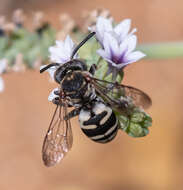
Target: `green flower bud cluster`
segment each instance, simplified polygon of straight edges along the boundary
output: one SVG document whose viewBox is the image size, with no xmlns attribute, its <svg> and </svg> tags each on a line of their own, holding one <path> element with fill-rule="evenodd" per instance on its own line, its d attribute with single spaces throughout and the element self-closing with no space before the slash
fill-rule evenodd
<svg viewBox="0 0 183 190">
<path fill-rule="evenodd" d="M 131 113 L 129 117 L 124 116 L 118 113 L 116 113 L 117 116 L 119 121 L 119 125 L 120 129 L 121 129 L 126 132 L 129 136 L 136 137 L 142 137 L 146 136 L 149 132 L 149 128 L 152 124 L 152 118 L 143 110 L 141 108 L 135 107 Z"/>
</svg>

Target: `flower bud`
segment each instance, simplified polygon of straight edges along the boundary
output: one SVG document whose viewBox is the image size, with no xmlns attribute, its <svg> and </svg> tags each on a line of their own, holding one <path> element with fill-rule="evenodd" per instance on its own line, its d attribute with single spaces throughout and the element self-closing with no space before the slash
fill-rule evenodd
<svg viewBox="0 0 183 190">
<path fill-rule="evenodd" d="M 149 128 L 152 124 L 152 118 L 146 113 L 142 109 L 135 107 L 132 112 L 130 116 L 129 117 L 123 116 L 118 113 L 117 112 L 117 116 L 119 120 L 119 125 L 120 129 L 121 129 L 126 132 L 129 136 L 136 137 L 142 137 L 146 136 L 149 132 L 148 126 Z"/>
</svg>

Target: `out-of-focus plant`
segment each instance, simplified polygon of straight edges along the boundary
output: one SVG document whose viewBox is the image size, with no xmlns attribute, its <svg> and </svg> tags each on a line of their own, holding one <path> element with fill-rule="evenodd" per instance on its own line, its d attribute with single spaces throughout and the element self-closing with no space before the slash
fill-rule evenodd
<svg viewBox="0 0 183 190">
<path fill-rule="evenodd" d="M 84 21 L 80 23 L 82 24 L 77 24 L 71 17 L 69 14 L 65 13 L 61 14 L 59 18 L 61 25 L 61 29 L 57 30 L 49 23 L 47 21 L 44 16 L 44 13 L 39 11 L 33 14 L 32 21 L 32 30 L 27 29 L 24 24 L 26 16 L 22 10 L 18 8 L 13 14 L 11 22 L 8 22 L 4 16 L 0 16 L 0 59 L 6 59 L 9 69 L 8 71 L 21 71 L 27 68 L 39 68 L 40 65 L 48 61 L 48 48 L 53 45 L 56 39 L 61 40 L 65 39 L 66 35 L 69 34 L 73 37 L 76 42 L 81 40 L 88 32 L 88 27 L 92 31 L 96 25 L 97 18 L 100 16 L 107 19 L 108 27 L 105 27 L 106 22 L 104 22 L 104 27 L 101 27 L 102 30 L 96 31 L 99 42 L 105 37 L 106 39 L 109 37 L 103 35 L 103 29 L 114 32 L 121 40 L 130 29 L 130 20 L 128 19 L 125 20 L 117 26 L 113 28 L 112 23 L 113 19 L 109 11 L 105 9 L 97 9 L 90 11 L 86 11 L 81 15 Z M 171 58 L 183 56 L 183 47 L 182 43 L 165 43 L 163 44 L 159 43 L 157 44 L 141 44 L 137 46 L 136 50 L 142 51 L 146 54 L 146 58 Z M 96 43 L 93 43 L 93 40 L 91 40 L 85 45 L 88 48 L 82 48 L 81 51 L 86 52 L 86 50 L 95 52 L 93 45 L 94 46 L 100 46 Z M 113 66 L 113 61 L 108 63 L 109 67 L 108 72 L 112 72 L 114 74 L 116 70 Z M 103 57 L 107 58 L 105 55 L 107 44 L 105 43 L 104 50 L 99 50 L 100 56 L 103 52 Z M 137 29 L 133 29 L 128 35 L 133 35 L 136 30 Z M 91 54 L 86 54 L 85 57 L 91 57 Z M 92 61 L 98 61 L 97 60 L 88 60 L 88 64 Z M 120 30 L 120 27 L 123 27 L 123 30 Z M 93 57 L 97 59 L 97 55 Z M 120 67 L 120 63 L 118 63 L 118 67 Z M 119 31 L 123 31 L 120 34 Z M 129 60 L 125 60 L 129 63 Z"/>
<path fill-rule="evenodd" d="M 0 38 L 0 58 L 4 58 L 7 60 L 8 64 L 13 71 L 19 71 L 26 67 L 21 66 L 24 65 L 29 68 L 34 68 L 38 66 L 38 68 L 41 63 L 38 65 L 38 60 L 41 62 L 42 61 L 47 61 L 48 57 L 48 47 L 53 44 L 53 43 L 55 39 L 55 35 L 56 31 L 48 23 L 43 21 L 41 16 L 39 12 L 34 15 L 34 31 L 32 32 L 25 28 L 23 23 L 24 19 L 21 18 L 24 17 L 23 12 L 20 10 L 16 10 L 13 16 L 13 21 L 15 22 L 11 23 L 11 31 L 8 27 L 10 24 L 5 24 L 1 27 L 4 29 L 2 34 Z"/>
</svg>

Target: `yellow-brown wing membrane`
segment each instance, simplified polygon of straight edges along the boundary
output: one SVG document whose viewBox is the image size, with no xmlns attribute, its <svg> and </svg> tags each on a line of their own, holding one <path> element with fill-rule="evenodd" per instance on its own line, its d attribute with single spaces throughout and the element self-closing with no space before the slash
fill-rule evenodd
<svg viewBox="0 0 183 190">
<path fill-rule="evenodd" d="M 70 120 L 64 120 L 64 119 L 67 114 L 67 104 L 63 102 L 61 102 L 62 104 L 62 106 L 58 105 L 57 106 L 52 119 L 46 135 L 43 143 L 42 152 L 42 157 L 45 165 L 48 166 L 52 166 L 60 162 L 70 149 L 71 149 L 73 141 L 71 126 Z"/>
<path fill-rule="evenodd" d="M 125 109 L 125 102 L 123 98 L 125 97 L 129 97 L 132 101 L 135 106 L 144 108 L 145 109 L 146 109 L 151 106 L 152 103 L 150 98 L 147 94 L 142 91 L 138 89 L 133 87 L 111 82 L 106 81 L 94 78 L 91 77 L 91 82 L 94 86 L 94 87 L 101 97 L 105 99 L 112 107 L 120 108 L 120 107 Z"/>
</svg>

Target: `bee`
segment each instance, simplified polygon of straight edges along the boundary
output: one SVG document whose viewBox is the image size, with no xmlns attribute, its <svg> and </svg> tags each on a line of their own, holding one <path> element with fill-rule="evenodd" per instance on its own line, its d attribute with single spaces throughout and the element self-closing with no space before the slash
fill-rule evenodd
<svg viewBox="0 0 183 190">
<path fill-rule="evenodd" d="M 72 147 L 73 139 L 70 119 L 76 116 L 79 116 L 79 120 L 80 126 L 85 135 L 95 142 L 102 143 L 107 143 L 114 139 L 117 134 L 119 127 L 119 123 L 114 111 L 117 111 L 129 117 L 131 109 L 130 106 L 130 101 L 136 106 L 141 106 L 144 108 L 148 108 L 151 104 L 151 99 L 146 93 L 136 88 L 130 86 L 126 86 L 118 83 L 114 83 L 98 79 L 94 77 L 96 66 L 94 63 L 87 71 L 87 65 L 83 60 L 77 59 L 72 59 L 80 47 L 92 37 L 96 33 L 92 32 L 74 49 L 70 61 L 62 65 L 55 63 L 50 64 L 40 70 L 41 73 L 45 71 L 49 68 L 55 66 L 57 67 L 54 76 L 55 81 L 59 84 L 59 88 L 54 92 L 56 96 L 53 100 L 53 103 L 57 105 L 44 140 L 42 150 L 42 157 L 43 161 L 46 166 L 52 166 L 61 161 Z M 69 107 L 75 108 L 72 111 L 68 112 Z"/>
</svg>

